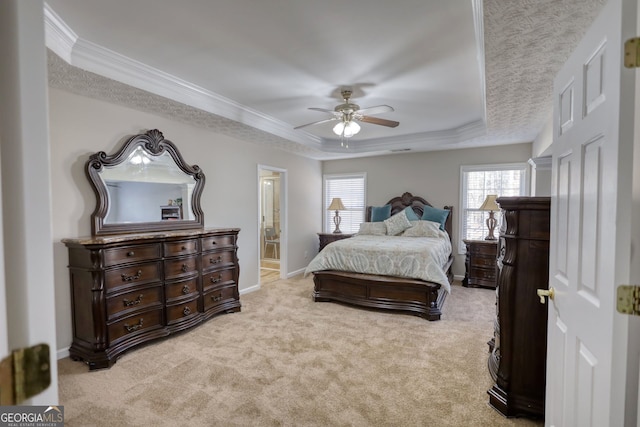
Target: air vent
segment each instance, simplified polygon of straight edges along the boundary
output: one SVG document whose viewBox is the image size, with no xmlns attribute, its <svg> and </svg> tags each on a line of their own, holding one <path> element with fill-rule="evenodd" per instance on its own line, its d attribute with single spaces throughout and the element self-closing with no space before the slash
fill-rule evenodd
<svg viewBox="0 0 640 427">
<path fill-rule="evenodd" d="M 393 149 L 389 151 L 391 152 L 402 152 L 411 151 L 411 149 L 409 148 L 405 148 L 401 149 Z"/>
</svg>

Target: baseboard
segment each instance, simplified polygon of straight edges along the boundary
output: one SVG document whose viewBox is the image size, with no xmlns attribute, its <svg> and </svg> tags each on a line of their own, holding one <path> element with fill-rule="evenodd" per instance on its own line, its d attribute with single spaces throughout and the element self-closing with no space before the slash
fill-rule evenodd
<svg viewBox="0 0 640 427">
<path fill-rule="evenodd" d="M 56 353 L 57 360 L 60 360 L 69 357 L 70 353 L 69 352 L 69 348 L 64 348 L 62 349 L 58 349 Z"/>
<path fill-rule="evenodd" d="M 289 279 L 293 277 L 298 275 L 303 274 L 306 268 L 301 268 L 301 269 L 291 272 L 290 272 L 286 275 L 287 279 Z"/>
<path fill-rule="evenodd" d="M 454 280 L 458 281 L 462 281 L 463 280 L 465 276 L 463 275 L 454 275 Z"/>
<path fill-rule="evenodd" d="M 260 285 L 259 283 L 250 287 L 239 290 L 239 294 L 241 295 L 249 293 L 256 291 L 260 289 Z"/>
</svg>

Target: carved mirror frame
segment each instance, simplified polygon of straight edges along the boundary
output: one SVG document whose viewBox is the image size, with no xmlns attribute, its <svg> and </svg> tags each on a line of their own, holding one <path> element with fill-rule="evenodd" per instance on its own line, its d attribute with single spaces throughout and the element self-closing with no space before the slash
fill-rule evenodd
<svg viewBox="0 0 640 427">
<path fill-rule="evenodd" d="M 96 207 L 91 216 L 92 236 L 114 234 L 178 230 L 199 229 L 204 228 L 204 215 L 201 208 L 200 200 L 205 181 L 204 172 L 196 165 L 187 165 L 176 146 L 170 141 L 165 139 L 161 131 L 156 129 L 130 137 L 115 154 L 109 155 L 102 151 L 91 155 L 86 164 L 85 171 L 96 196 Z M 191 208 L 195 219 L 185 219 L 166 221 L 113 223 L 105 223 L 105 219 L 109 211 L 109 194 L 105 181 L 101 178 L 100 173 L 105 168 L 121 165 L 140 146 L 148 156 L 159 156 L 166 152 L 170 155 L 176 165 L 180 170 L 194 179 L 195 183 L 191 199 Z"/>
</svg>

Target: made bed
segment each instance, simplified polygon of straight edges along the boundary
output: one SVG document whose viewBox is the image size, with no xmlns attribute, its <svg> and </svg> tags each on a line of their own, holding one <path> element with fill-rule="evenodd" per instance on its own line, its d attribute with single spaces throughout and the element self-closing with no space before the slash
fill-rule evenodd
<svg viewBox="0 0 640 427">
<path fill-rule="evenodd" d="M 364 307 L 389 310 L 417 315 L 432 321 L 440 319 L 442 307 L 453 280 L 451 268 L 453 261 L 451 246 L 452 224 L 451 206 L 445 206 L 445 217 L 440 228 L 429 221 L 410 221 L 412 226 L 396 236 L 382 236 L 380 232 L 362 233 L 363 225 L 360 233 L 353 237 L 336 241 L 328 245 L 314 258 L 305 271 L 305 275 L 313 272 L 314 278 L 313 300 L 317 302 L 335 301 Z M 386 205 L 390 205 L 390 216 L 396 218 L 409 207 L 421 220 L 425 210 L 441 212 L 421 197 L 405 193 L 390 200 Z M 367 207 L 365 228 L 380 230 L 381 225 L 371 222 L 374 207 Z M 424 251 L 429 252 L 427 261 L 422 258 Z M 382 269 L 385 273 L 379 274 Z"/>
</svg>

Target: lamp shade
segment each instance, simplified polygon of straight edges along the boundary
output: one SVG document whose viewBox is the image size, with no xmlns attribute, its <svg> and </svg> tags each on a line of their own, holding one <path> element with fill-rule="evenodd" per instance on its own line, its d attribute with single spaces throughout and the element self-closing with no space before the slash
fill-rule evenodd
<svg viewBox="0 0 640 427">
<path fill-rule="evenodd" d="M 486 211 L 498 211 L 501 209 L 500 208 L 496 202 L 497 196 L 498 195 L 489 194 L 486 198 L 482 205 L 480 206 L 479 210 Z"/>
<path fill-rule="evenodd" d="M 345 122 L 340 122 L 334 126 L 333 131 L 336 135 L 340 136 L 344 136 L 345 138 L 349 138 L 358 133 L 362 129 L 356 122 L 352 121 L 343 121 Z"/>
<path fill-rule="evenodd" d="M 333 211 L 344 210 L 346 209 L 341 200 L 341 198 L 333 198 L 331 203 L 327 209 Z"/>
</svg>

